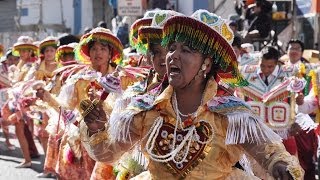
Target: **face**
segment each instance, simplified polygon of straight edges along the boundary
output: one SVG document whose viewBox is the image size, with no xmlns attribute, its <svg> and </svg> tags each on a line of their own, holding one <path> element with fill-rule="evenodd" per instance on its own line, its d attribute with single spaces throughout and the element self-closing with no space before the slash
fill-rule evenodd
<svg viewBox="0 0 320 180">
<path fill-rule="evenodd" d="M 169 84 L 173 86 L 175 88 L 183 88 L 185 87 L 192 81 L 199 71 L 204 61 L 202 54 L 195 50 L 182 43 L 176 42 L 174 42 L 168 46 L 168 52 L 166 58 L 166 64 L 169 81 Z"/>
<path fill-rule="evenodd" d="M 262 72 L 265 76 L 269 76 L 271 73 L 272 75 L 272 73 L 276 67 L 277 63 L 275 60 L 271 59 L 262 59 L 260 66 Z"/>
<path fill-rule="evenodd" d="M 302 49 L 300 45 L 301 44 L 295 43 L 291 43 L 288 48 L 288 55 L 291 63 L 294 64 L 300 60 L 302 56 Z"/>
<path fill-rule="evenodd" d="M 60 60 L 62 62 L 67 62 L 75 60 L 74 59 L 74 55 L 70 54 L 65 54 L 67 55 L 63 55 Z"/>
<path fill-rule="evenodd" d="M 11 55 L 9 56 L 8 57 L 6 61 L 5 61 L 8 66 L 15 65 L 17 65 L 18 61 L 19 58 Z"/>
<path fill-rule="evenodd" d="M 151 45 L 150 46 L 151 60 L 154 68 L 157 73 L 158 73 L 160 77 L 163 77 L 166 72 L 166 64 L 165 60 L 166 58 L 167 50 L 164 48 L 159 44 L 153 44 Z"/>
<path fill-rule="evenodd" d="M 22 60 L 26 60 L 30 58 L 32 54 L 32 50 L 26 49 L 21 49 L 23 50 L 19 50 L 20 57 Z"/>
<path fill-rule="evenodd" d="M 93 46 L 89 49 L 90 59 L 92 63 L 93 67 L 100 66 L 104 66 L 108 65 L 109 61 L 111 58 L 111 53 L 108 45 L 107 44 L 103 44 L 99 42 L 94 42 Z"/>
<path fill-rule="evenodd" d="M 44 53 L 44 60 L 49 61 L 54 61 L 55 58 L 56 48 L 52 47 L 53 46 L 49 46 L 45 48 Z"/>
</svg>

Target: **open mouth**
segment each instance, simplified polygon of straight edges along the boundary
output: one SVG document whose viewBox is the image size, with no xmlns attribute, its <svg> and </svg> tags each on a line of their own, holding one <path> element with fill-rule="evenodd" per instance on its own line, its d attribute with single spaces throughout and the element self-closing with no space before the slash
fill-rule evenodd
<svg viewBox="0 0 320 180">
<path fill-rule="evenodd" d="M 161 67 L 165 67 L 166 65 L 166 63 L 161 63 L 160 65 Z"/>
<path fill-rule="evenodd" d="M 180 68 L 175 65 L 170 65 L 170 75 L 175 75 L 180 74 L 181 71 Z"/>
</svg>

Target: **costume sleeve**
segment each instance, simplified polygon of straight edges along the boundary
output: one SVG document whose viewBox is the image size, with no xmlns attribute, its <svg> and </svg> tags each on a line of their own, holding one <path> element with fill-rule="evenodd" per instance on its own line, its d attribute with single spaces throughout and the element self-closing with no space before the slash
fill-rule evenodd
<svg viewBox="0 0 320 180">
<path fill-rule="evenodd" d="M 273 166 L 278 162 L 283 162 L 289 165 L 287 168 L 292 177 L 296 180 L 297 179 L 303 179 L 304 175 L 304 171 L 301 167 L 297 158 L 296 157 L 289 154 L 282 143 L 269 143 L 253 144 L 247 143 L 242 145 L 246 152 L 250 155 L 255 158 L 255 159 L 263 168 L 267 170 L 270 175 L 272 175 L 273 170 Z"/>
<path fill-rule="evenodd" d="M 298 113 L 310 114 L 311 113 L 315 111 L 318 107 L 318 103 L 316 98 L 313 93 L 311 93 L 304 98 L 304 103 L 302 105 L 298 105 L 297 108 Z"/>
<path fill-rule="evenodd" d="M 58 112 L 59 112 L 59 108 L 60 104 L 56 98 L 55 96 L 50 93 L 46 91 L 44 96 L 43 101 L 48 103 L 49 106 L 53 108 Z"/>
<path fill-rule="evenodd" d="M 34 75 L 36 80 L 44 80 L 45 76 L 45 74 L 42 70 L 38 70 L 34 73 L 36 74 Z"/>
<path fill-rule="evenodd" d="M 90 157 L 96 161 L 100 161 L 104 162 L 111 163 L 118 160 L 122 155 L 124 153 L 131 149 L 136 143 L 144 138 L 151 127 L 154 121 L 154 119 L 157 113 L 152 112 L 142 112 L 134 116 L 130 123 L 126 124 L 121 123 L 122 119 L 117 119 L 120 123 L 116 128 L 110 126 L 108 122 L 105 126 L 105 130 L 97 133 L 89 137 L 88 132 L 88 128 L 86 124 L 82 121 L 80 124 L 80 131 L 82 144 L 83 144 Z M 112 137 L 117 133 L 113 132 L 112 133 L 113 129 L 117 129 L 121 132 L 128 131 L 130 134 L 130 141 L 120 141 L 118 137 Z"/>
</svg>

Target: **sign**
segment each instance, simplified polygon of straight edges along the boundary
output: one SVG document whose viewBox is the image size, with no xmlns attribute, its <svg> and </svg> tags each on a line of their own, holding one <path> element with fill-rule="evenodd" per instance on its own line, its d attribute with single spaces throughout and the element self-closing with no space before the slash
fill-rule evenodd
<svg viewBox="0 0 320 180">
<path fill-rule="evenodd" d="M 143 15 L 143 11 L 142 4 L 141 0 L 118 0 L 118 6 L 117 11 L 118 9 L 118 14 L 121 16 L 141 16 Z"/>
</svg>

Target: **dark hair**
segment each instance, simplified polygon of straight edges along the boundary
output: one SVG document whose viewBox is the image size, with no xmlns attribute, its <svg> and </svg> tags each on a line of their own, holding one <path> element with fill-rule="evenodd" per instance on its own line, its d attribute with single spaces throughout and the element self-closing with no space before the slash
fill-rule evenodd
<svg viewBox="0 0 320 180">
<path fill-rule="evenodd" d="M 40 53 L 43 54 L 44 54 L 44 53 L 47 48 L 48 47 L 52 47 L 56 49 L 59 47 L 56 45 L 51 45 L 41 48 Z"/>
<path fill-rule="evenodd" d="M 58 38 L 59 40 L 58 46 L 66 45 L 72 43 L 76 42 L 77 43 L 79 42 L 79 38 L 73 35 L 69 34 L 64 34 L 62 35 Z"/>
<path fill-rule="evenodd" d="M 238 25 L 236 21 L 232 21 L 229 23 L 229 27 L 230 26 L 238 27 Z"/>
<path fill-rule="evenodd" d="M 261 51 L 262 53 L 262 59 L 269 60 L 276 60 L 274 61 L 278 62 L 280 55 L 279 51 L 273 47 L 268 47 L 266 48 Z"/>
<path fill-rule="evenodd" d="M 290 44 L 291 44 L 295 43 L 300 45 L 301 49 L 301 52 L 305 51 L 304 50 L 304 43 L 301 41 L 297 39 L 291 39 L 288 43 L 288 45 L 287 50 L 289 48 Z"/>
<path fill-rule="evenodd" d="M 232 43 L 232 46 L 237 46 L 235 47 L 241 48 L 242 41 L 240 37 L 239 36 L 235 36 Z"/>
<path fill-rule="evenodd" d="M 107 23 L 104 21 L 100 21 L 97 26 L 99 27 L 106 28 L 107 28 Z"/>
<path fill-rule="evenodd" d="M 109 50 L 109 52 L 111 55 L 112 58 L 113 56 L 113 48 L 110 44 L 102 42 L 100 42 L 103 46 L 107 46 Z M 88 44 L 88 51 L 90 51 L 90 50 L 93 46 L 95 42 L 99 42 L 97 41 L 90 41 Z M 112 67 L 116 67 L 117 66 L 116 63 L 112 62 L 110 58 L 109 63 Z M 89 55 L 89 52 L 88 53 Z"/>
<path fill-rule="evenodd" d="M 271 13 L 272 9 L 272 5 L 269 1 L 263 0 L 256 0 L 256 6 L 261 8 L 261 11 L 265 13 Z"/>
</svg>

